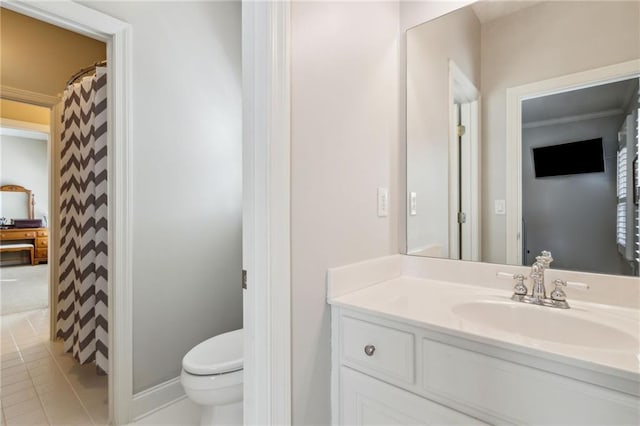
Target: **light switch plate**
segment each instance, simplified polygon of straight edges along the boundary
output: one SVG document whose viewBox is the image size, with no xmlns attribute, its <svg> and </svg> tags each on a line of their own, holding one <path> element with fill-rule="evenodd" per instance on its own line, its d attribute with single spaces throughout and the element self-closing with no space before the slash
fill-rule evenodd
<svg viewBox="0 0 640 426">
<path fill-rule="evenodd" d="M 389 193 L 387 188 L 379 187 L 377 193 L 377 212 L 379 217 L 384 217 L 388 216 L 389 197 Z"/>
<path fill-rule="evenodd" d="M 410 192 L 410 216 L 414 216 L 417 215 L 417 193 L 415 192 Z"/>
<path fill-rule="evenodd" d="M 495 212 L 496 215 L 505 215 L 506 213 L 506 204 L 505 200 L 503 200 L 497 199 L 499 200 L 494 200 L 494 204 Z"/>
</svg>

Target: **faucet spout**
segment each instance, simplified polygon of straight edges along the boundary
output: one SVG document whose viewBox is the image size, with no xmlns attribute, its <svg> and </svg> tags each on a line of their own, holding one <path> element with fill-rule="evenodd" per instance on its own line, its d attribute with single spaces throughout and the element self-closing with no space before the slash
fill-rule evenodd
<svg viewBox="0 0 640 426">
<path fill-rule="evenodd" d="M 538 301 L 546 299 L 545 276 L 544 278 L 545 271 L 553 260 L 550 251 L 542 251 L 541 255 L 536 257 L 536 262 L 532 266 L 530 276 L 533 282 L 531 296 L 534 300 Z"/>
</svg>

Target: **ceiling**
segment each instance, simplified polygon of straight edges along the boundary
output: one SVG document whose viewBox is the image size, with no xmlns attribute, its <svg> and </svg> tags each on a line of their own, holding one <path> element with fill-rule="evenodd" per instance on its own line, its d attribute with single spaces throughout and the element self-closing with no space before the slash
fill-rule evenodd
<svg viewBox="0 0 640 426">
<path fill-rule="evenodd" d="M 591 117 L 623 114 L 628 107 L 634 95 L 638 96 L 638 77 L 626 80 L 542 97 L 524 101 L 522 108 L 522 120 L 526 127 L 532 127 L 562 121 L 574 121 L 570 119 L 587 118 Z"/>
<path fill-rule="evenodd" d="M 471 7 L 482 24 L 486 23 L 529 7 L 542 2 L 538 0 L 534 1 L 530 0 L 483 0 L 472 4 Z"/>
</svg>

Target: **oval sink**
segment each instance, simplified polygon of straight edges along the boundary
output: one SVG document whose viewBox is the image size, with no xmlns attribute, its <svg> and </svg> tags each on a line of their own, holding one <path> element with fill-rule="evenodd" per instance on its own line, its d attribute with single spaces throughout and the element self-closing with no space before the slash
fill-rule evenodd
<svg viewBox="0 0 640 426">
<path fill-rule="evenodd" d="M 540 340 L 570 345 L 612 350 L 638 350 L 639 344 L 637 337 L 613 327 L 595 321 L 574 316 L 567 311 L 558 309 L 525 304 L 516 302 L 511 303 L 507 302 L 480 301 L 461 304 L 455 306 L 451 309 L 457 316 L 473 324 L 483 326 Z"/>
</svg>

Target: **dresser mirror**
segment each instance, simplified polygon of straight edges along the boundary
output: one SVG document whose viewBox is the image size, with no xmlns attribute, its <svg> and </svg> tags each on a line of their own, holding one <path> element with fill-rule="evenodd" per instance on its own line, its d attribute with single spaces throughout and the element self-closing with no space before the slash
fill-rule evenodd
<svg viewBox="0 0 640 426">
<path fill-rule="evenodd" d="M 407 30 L 406 35 L 407 254 L 528 266 L 542 249 L 552 251 L 554 268 L 620 275 L 638 275 L 638 78 L 640 74 L 640 2 L 592 1 L 479 1 Z"/>
<path fill-rule="evenodd" d="M 5 185 L 0 187 L 0 217 L 4 218 L 8 221 L 12 221 L 16 219 L 34 219 L 34 203 L 32 191 L 21 186 L 13 185 Z"/>
</svg>

